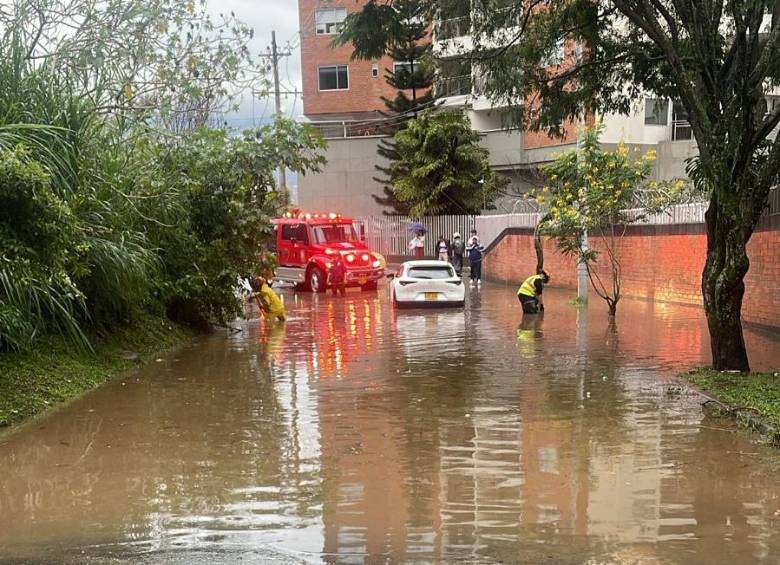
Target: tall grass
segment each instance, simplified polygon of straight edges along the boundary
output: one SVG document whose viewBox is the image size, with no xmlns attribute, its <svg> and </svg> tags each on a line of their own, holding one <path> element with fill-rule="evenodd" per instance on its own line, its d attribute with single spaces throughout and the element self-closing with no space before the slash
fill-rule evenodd
<svg viewBox="0 0 780 565">
<path fill-rule="evenodd" d="M 90 348 L 90 344 L 79 322 L 86 313 L 83 298 L 67 280 L 59 281 L 37 275 L 22 265 L 7 264 L 0 267 L 0 349 L 20 350 L 29 347 L 40 334 L 55 331 L 80 347 Z"/>
<path fill-rule="evenodd" d="M 156 256 L 145 236 L 142 219 L 132 203 L 132 169 L 125 159 L 130 152 L 120 136 L 113 134 L 113 124 L 98 116 L 70 85 L 45 68 L 31 68 L 12 44 L 0 53 L 8 55 L 0 60 L 0 155 L 24 146 L 26 155 L 44 168 L 51 181 L 51 187 L 73 215 L 73 226 L 63 226 L 62 237 L 69 241 L 60 258 L 50 260 L 21 245 L 14 235 L 19 228 L 12 219 L 4 226 L 0 220 L 0 349 L 21 349 L 30 346 L 41 333 L 56 331 L 80 347 L 88 345 L 86 336 L 90 327 L 106 325 L 128 317 L 148 300 L 151 275 L 156 267 Z"/>
</svg>

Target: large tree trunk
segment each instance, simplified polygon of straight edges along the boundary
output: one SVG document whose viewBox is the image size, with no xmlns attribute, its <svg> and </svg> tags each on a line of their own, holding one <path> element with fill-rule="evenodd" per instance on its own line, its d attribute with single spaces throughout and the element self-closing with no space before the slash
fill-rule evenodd
<svg viewBox="0 0 780 565">
<path fill-rule="evenodd" d="M 546 214 L 540 218 L 534 231 L 534 246 L 537 260 L 536 267 L 536 274 L 540 274 L 544 269 L 544 254 L 542 238 L 542 232 L 544 228 L 544 224 L 550 220 L 551 218 L 550 214 Z"/>
<path fill-rule="evenodd" d="M 741 321 L 741 310 L 745 287 L 743 279 L 749 268 L 746 245 L 752 229 L 744 226 L 739 205 L 732 200 L 728 205 L 724 204 L 716 192 L 712 198 L 706 214 L 707 238 L 707 254 L 702 280 L 704 304 L 710 334 L 713 366 L 717 370 L 730 370 L 749 371 L 749 363 L 745 345 Z"/>
</svg>

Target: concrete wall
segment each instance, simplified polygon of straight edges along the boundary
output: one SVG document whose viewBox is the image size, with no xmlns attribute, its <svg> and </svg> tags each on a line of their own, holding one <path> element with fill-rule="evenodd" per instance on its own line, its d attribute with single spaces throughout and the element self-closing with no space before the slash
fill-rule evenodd
<svg viewBox="0 0 780 565">
<path fill-rule="evenodd" d="M 687 159 L 698 155 L 698 150 L 696 142 L 692 141 L 664 141 L 659 143 L 657 147 L 657 161 L 656 165 L 658 180 L 669 180 L 677 178 L 687 178 L 685 170 Z"/>
<path fill-rule="evenodd" d="M 337 139 L 329 140 L 325 156 L 328 161 L 322 172 L 298 176 L 298 203 L 303 209 L 318 211 L 335 211 L 349 216 L 370 215 L 381 215 L 384 208 L 375 202 L 370 195 L 382 193 L 382 186 L 372 178 L 380 173 L 374 168 L 379 162 L 386 166 L 386 161 L 377 155 L 377 147 L 382 137 L 367 137 L 363 138 Z"/>
<path fill-rule="evenodd" d="M 653 145 L 660 142 L 671 139 L 671 102 L 666 125 L 645 125 L 645 98 L 636 101 L 629 115 L 613 114 L 600 115 L 598 119 L 602 121 L 604 129 L 600 138 L 603 143 L 614 144 L 621 143 L 643 145 L 649 144 Z"/>
<path fill-rule="evenodd" d="M 670 226 L 635 226 L 630 228 L 617 250 L 623 270 L 622 283 L 622 296 L 702 306 L 701 279 L 706 249 L 706 238 L 703 224 Z M 743 307 L 743 317 L 745 321 L 771 327 L 780 327 L 780 215 L 763 222 L 749 242 L 748 250 L 751 266 L 745 280 L 746 292 Z M 484 271 L 486 278 L 518 285 L 534 271 L 536 260 L 531 230 L 515 229 L 509 231 L 489 249 L 485 258 Z M 569 257 L 562 256 L 548 239 L 545 243 L 545 267 L 552 275 L 551 286 L 576 289 L 577 282 L 575 261 Z M 605 265 L 597 272 L 608 281 L 608 270 Z M 599 250 L 601 243 L 593 237 L 591 242 L 595 250 Z M 591 298 L 599 300 L 591 290 Z"/>
<path fill-rule="evenodd" d="M 376 152 L 381 137 L 357 137 L 353 138 L 329 140 L 325 156 L 329 162 L 321 173 L 298 176 L 298 204 L 306 209 L 327 211 L 332 209 L 351 215 L 381 215 L 385 209 L 373 200 L 372 195 L 382 195 L 382 186 L 372 178 L 378 174 L 375 167 L 378 163 L 385 167 L 387 162 L 379 157 Z M 524 150 L 524 139 L 528 134 L 519 130 L 483 132 L 480 143 L 489 150 L 491 166 L 510 177 L 512 193 L 522 193 L 528 189 L 527 174 L 531 169 L 550 162 L 564 152 L 577 148 L 575 143 L 542 146 Z M 685 160 L 698 152 L 694 141 L 668 141 L 653 145 L 629 144 L 630 149 L 638 149 L 640 155 L 655 147 L 658 153 L 654 176 L 655 180 L 670 180 L 676 178 L 685 178 Z M 512 196 L 498 200 L 496 204 L 496 213 L 507 213 L 520 210 L 513 207 L 518 199 Z M 604 149 L 614 149 L 617 145 L 604 143 Z"/>
</svg>

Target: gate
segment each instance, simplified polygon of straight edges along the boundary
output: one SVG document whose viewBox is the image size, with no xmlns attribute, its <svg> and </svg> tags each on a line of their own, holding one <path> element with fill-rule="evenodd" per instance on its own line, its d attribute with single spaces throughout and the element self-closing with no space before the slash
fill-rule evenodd
<svg viewBox="0 0 780 565">
<path fill-rule="evenodd" d="M 455 232 L 460 233 L 465 242 L 470 231 L 475 228 L 475 216 L 469 215 L 448 215 L 446 216 L 430 216 L 419 218 L 412 218 L 408 216 L 371 216 L 359 217 L 355 219 L 361 233 L 370 249 L 381 253 L 386 256 L 403 256 L 410 255 L 407 245 L 413 236 L 410 226 L 416 223 L 422 224 L 427 230 L 425 241 L 425 256 L 436 256 L 434 246 L 440 234 L 451 240 Z"/>
</svg>

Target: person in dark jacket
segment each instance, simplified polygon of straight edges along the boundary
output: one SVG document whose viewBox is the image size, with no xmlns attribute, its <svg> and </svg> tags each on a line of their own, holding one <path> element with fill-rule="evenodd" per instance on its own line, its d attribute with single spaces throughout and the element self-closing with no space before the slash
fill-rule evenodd
<svg viewBox="0 0 780 565">
<path fill-rule="evenodd" d="M 332 264 L 329 273 L 329 283 L 332 289 L 334 295 L 340 294 L 345 297 L 346 291 L 346 267 L 341 257 L 338 255 Z"/>
<path fill-rule="evenodd" d="M 464 257 L 465 249 L 465 245 L 461 237 L 460 233 L 456 232 L 453 236 L 453 240 L 451 245 L 452 259 L 452 263 L 458 276 L 462 275 Z"/>
<path fill-rule="evenodd" d="M 473 236 L 470 241 L 467 250 L 470 266 L 470 274 L 471 284 L 481 285 L 481 270 L 483 253 L 484 249 L 480 244 L 477 236 Z"/>
</svg>

